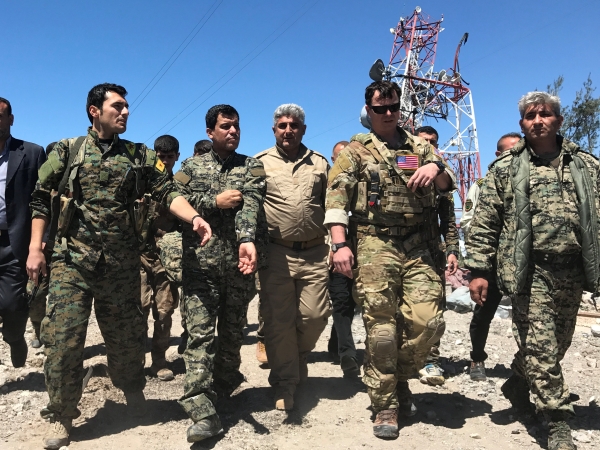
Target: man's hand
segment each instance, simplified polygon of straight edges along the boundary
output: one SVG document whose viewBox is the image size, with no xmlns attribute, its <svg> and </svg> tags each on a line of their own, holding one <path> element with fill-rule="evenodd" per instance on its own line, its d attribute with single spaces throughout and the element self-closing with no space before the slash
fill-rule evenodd
<svg viewBox="0 0 600 450">
<path fill-rule="evenodd" d="M 246 242 L 239 245 L 239 262 L 238 267 L 243 275 L 248 275 L 256 271 L 257 265 L 257 253 L 256 248 L 253 242 Z"/>
<path fill-rule="evenodd" d="M 243 197 L 241 192 L 237 190 L 227 190 L 216 196 L 216 204 L 218 208 L 223 209 L 228 209 L 237 207 L 242 201 Z"/>
<path fill-rule="evenodd" d="M 210 226 L 205 220 L 200 217 L 197 217 L 192 221 L 193 231 L 197 233 L 202 239 L 200 245 L 203 246 L 207 243 L 212 236 L 212 231 Z"/>
<path fill-rule="evenodd" d="M 481 277 L 477 277 L 472 279 L 469 285 L 471 299 L 478 305 L 482 307 L 487 298 L 488 287 L 488 283 L 487 279 Z"/>
<path fill-rule="evenodd" d="M 334 271 L 342 274 L 349 278 L 353 279 L 352 267 L 354 264 L 354 257 L 352 251 L 347 247 L 342 247 L 336 251 L 333 255 L 333 259 Z"/>
<path fill-rule="evenodd" d="M 456 272 L 458 268 L 458 261 L 457 257 L 453 254 L 451 254 L 447 256 L 447 266 L 449 273 L 449 275 L 454 275 Z"/>
<path fill-rule="evenodd" d="M 407 184 L 408 188 L 415 192 L 417 188 L 429 186 L 434 180 L 438 176 L 439 170 L 436 164 L 429 163 L 422 166 L 418 169 L 415 172 L 409 180 Z"/>
<path fill-rule="evenodd" d="M 29 277 L 34 283 L 37 286 L 39 283 L 39 279 L 40 270 L 43 276 L 47 276 L 47 270 L 46 259 L 44 253 L 41 249 L 33 250 L 30 249 L 28 257 L 26 264 L 26 270 Z"/>
</svg>

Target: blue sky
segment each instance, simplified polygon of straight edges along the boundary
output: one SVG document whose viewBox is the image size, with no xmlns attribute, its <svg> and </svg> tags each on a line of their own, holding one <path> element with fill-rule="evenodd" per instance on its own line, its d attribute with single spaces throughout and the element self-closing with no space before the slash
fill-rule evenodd
<svg viewBox="0 0 600 450">
<path fill-rule="evenodd" d="M 225 102 L 239 109 L 242 131 L 240 152 L 251 156 L 273 145 L 272 113 L 279 104 L 293 102 L 305 107 L 307 128 L 304 143 L 328 157 L 334 144 L 364 130 L 358 121 L 370 66 L 379 57 L 387 64 L 394 39 L 388 30 L 418 5 L 433 19 L 445 16 L 436 59 L 436 70 L 451 67 L 456 46 L 464 32 L 469 32 L 469 40 L 460 53 L 461 72 L 472 88 L 483 171 L 492 159 L 498 136 L 518 128 L 517 100 L 529 90 L 543 89 L 559 75 L 564 75 L 563 104 L 570 104 L 590 72 L 596 86 L 600 86 L 599 29 L 600 1 L 510 0 L 495 2 L 472 0 L 405 2 L 382 0 L 314 0 L 291 2 L 223 0 L 186 0 L 169 2 L 152 0 L 87 2 L 69 0 L 60 2 L 21 0 L 3 3 L 3 63 L 0 72 L 0 95 L 12 101 L 15 117 L 13 135 L 43 145 L 58 139 L 84 134 L 89 123 L 84 110 L 88 90 L 97 83 L 112 82 L 126 86 L 133 111 L 124 138 L 152 145 L 157 135 L 168 133 L 180 139 L 182 159 L 191 155 L 194 142 L 206 138 L 204 116 L 209 106 Z M 141 104 L 141 92 L 203 17 L 206 23 Z M 428 124 L 440 129 L 440 141 L 445 141 L 445 125 L 434 121 Z"/>
</svg>

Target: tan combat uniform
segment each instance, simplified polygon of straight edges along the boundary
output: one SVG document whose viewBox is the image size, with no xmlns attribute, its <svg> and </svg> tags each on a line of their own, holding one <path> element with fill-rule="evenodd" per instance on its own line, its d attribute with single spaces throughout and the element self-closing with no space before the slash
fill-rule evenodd
<svg viewBox="0 0 600 450">
<path fill-rule="evenodd" d="M 292 162 L 279 147 L 273 147 L 255 156 L 264 164 L 267 177 L 267 193 L 264 205 L 269 229 L 268 268 L 259 271 L 261 290 L 261 311 L 264 321 L 266 350 L 270 368 L 269 383 L 292 396 L 300 379 L 300 370 L 306 368 L 305 356 L 312 350 L 326 325 L 330 310 L 327 290 L 328 276 L 327 262 L 329 247 L 326 243 L 327 229 L 323 226 L 325 196 L 329 166 L 325 157 L 301 145 L 297 159 Z"/>
<path fill-rule="evenodd" d="M 378 412 L 410 403 L 406 383 L 404 391 L 398 393 L 397 384 L 404 383 L 422 367 L 431 347 L 443 334 L 445 327 L 441 306 L 442 286 L 434 258 L 439 249 L 438 213 L 435 208 L 437 191 L 432 185 L 413 192 L 405 186 L 417 167 L 437 160 L 432 147 L 422 139 L 398 129 L 402 143 L 395 149 L 390 148 L 373 133 L 356 135 L 339 155 L 329 175 L 325 222 L 327 226 L 342 224 L 348 227 L 350 239 L 356 243 L 356 258 L 354 298 L 363 308 L 363 316 L 367 333 L 366 352 L 367 356 L 363 381 L 367 386 L 373 409 Z M 401 165 L 415 164 L 413 170 L 400 169 Z M 450 170 L 446 169 L 452 180 L 451 190 L 455 188 L 455 179 Z"/>
</svg>

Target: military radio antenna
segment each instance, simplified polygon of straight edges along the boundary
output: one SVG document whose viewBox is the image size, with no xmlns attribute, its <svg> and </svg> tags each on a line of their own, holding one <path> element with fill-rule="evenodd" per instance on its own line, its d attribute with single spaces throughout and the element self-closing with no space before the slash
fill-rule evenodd
<svg viewBox="0 0 600 450">
<path fill-rule="evenodd" d="M 454 57 L 454 62 L 451 68 L 434 71 L 434 66 L 439 35 L 442 31 L 443 16 L 438 20 L 432 20 L 422 12 L 418 5 L 409 17 L 400 17 L 398 25 L 389 31 L 395 36 L 389 61 L 386 67 L 382 60 L 377 60 L 371 69 L 369 75 L 374 81 L 385 79 L 397 83 L 401 88 L 401 106 L 400 125 L 411 132 L 423 125 L 427 118 L 446 121 L 450 125 L 453 135 L 439 148 L 439 152 L 456 173 L 459 199 L 464 203 L 468 189 L 481 175 L 478 141 L 475 114 L 471 89 L 460 74 L 458 59 L 461 47 L 467 42 L 468 33 L 464 34 L 457 47 Z"/>
</svg>

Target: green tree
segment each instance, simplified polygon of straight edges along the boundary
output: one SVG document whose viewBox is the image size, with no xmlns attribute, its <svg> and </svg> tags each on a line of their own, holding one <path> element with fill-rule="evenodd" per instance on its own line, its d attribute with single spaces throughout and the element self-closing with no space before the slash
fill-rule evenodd
<svg viewBox="0 0 600 450">
<path fill-rule="evenodd" d="M 582 89 L 576 92 L 575 98 L 573 102 L 570 106 L 563 106 L 562 111 L 564 121 L 561 132 L 565 137 L 581 146 L 581 148 L 591 153 L 597 153 L 600 128 L 600 97 L 594 97 L 594 92 L 596 89 L 592 84 L 591 74 L 584 83 Z M 564 78 L 561 74 L 553 83 L 547 87 L 548 92 L 558 96 L 563 86 Z"/>
</svg>

